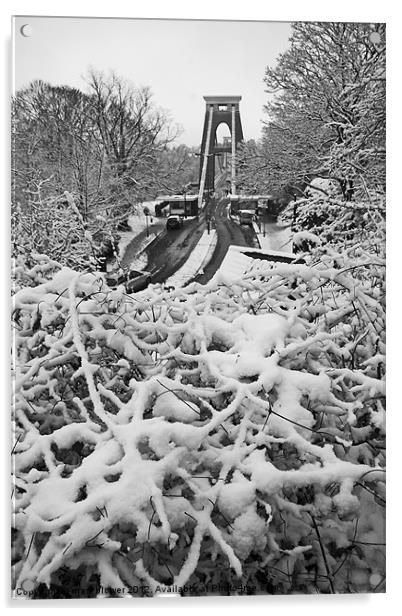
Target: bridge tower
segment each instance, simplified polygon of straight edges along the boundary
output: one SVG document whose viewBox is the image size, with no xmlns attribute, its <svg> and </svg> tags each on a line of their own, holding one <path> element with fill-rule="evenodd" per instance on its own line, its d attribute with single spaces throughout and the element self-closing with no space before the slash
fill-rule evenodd
<svg viewBox="0 0 402 616">
<path fill-rule="evenodd" d="M 206 103 L 206 108 L 202 141 L 201 147 L 200 170 L 200 182 L 199 205 L 201 205 L 203 193 L 204 189 L 214 190 L 215 175 L 215 155 L 224 155 L 227 159 L 227 153 L 231 153 L 231 172 L 230 181 L 232 194 L 236 194 L 236 179 L 235 154 L 239 144 L 243 139 L 243 134 L 240 116 L 239 105 L 242 96 L 203 96 Z M 223 123 L 227 125 L 231 135 L 231 140 L 227 139 L 222 143 L 217 143 L 216 137 L 216 133 L 218 126 Z"/>
</svg>

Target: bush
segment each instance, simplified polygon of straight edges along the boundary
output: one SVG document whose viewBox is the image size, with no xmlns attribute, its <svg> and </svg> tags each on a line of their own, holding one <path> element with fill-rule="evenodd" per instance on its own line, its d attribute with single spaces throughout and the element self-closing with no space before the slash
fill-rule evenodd
<svg viewBox="0 0 402 616">
<path fill-rule="evenodd" d="M 80 274 L 38 255 L 29 271 L 18 271 L 14 303 L 15 353 L 15 505 L 13 556 L 15 589 L 32 580 L 35 596 L 75 596 L 79 582 L 84 596 L 101 596 L 100 588 L 125 588 L 128 596 L 152 596 L 162 586 L 176 584 L 186 594 L 210 594 L 214 583 L 225 594 L 253 593 L 354 592 L 383 591 L 385 394 L 384 389 L 384 275 L 381 228 L 377 225 L 376 242 L 317 246 L 307 258 L 309 264 L 287 265 L 264 263 L 258 271 L 228 285 L 222 278 L 205 287 L 196 284 L 168 293 L 153 287 L 142 295 L 126 296 L 121 289 L 111 291 L 100 274 Z M 333 233 L 338 223 L 334 215 Z"/>
</svg>

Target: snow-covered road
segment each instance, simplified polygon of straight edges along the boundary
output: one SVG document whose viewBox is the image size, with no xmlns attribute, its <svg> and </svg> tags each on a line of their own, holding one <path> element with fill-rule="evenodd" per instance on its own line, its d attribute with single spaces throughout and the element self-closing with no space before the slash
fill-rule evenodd
<svg viewBox="0 0 402 616">
<path fill-rule="evenodd" d="M 182 287 L 199 273 L 202 273 L 203 267 L 207 264 L 213 253 L 217 240 L 217 234 L 215 230 L 209 231 L 205 230 L 199 241 L 186 262 L 178 271 L 167 279 L 165 283 L 167 286 Z"/>
</svg>

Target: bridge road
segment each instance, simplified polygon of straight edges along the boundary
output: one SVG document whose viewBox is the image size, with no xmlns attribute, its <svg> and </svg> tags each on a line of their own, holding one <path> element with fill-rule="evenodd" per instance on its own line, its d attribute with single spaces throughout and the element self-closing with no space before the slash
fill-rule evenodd
<svg viewBox="0 0 402 616">
<path fill-rule="evenodd" d="M 227 211 L 229 200 L 223 197 L 216 205 L 214 211 L 211 211 L 212 223 L 212 228 L 216 228 L 218 237 L 215 249 L 209 264 L 204 268 L 204 272 L 196 276 L 193 281 L 202 284 L 207 283 L 213 276 L 221 264 L 230 245 L 235 245 L 258 248 L 259 246 L 253 227 L 240 225 L 229 218 Z"/>
<path fill-rule="evenodd" d="M 162 283 L 184 265 L 207 227 L 206 215 L 211 215 L 211 229 L 216 229 L 218 237 L 216 246 L 210 262 L 204 269 L 204 273 L 197 276 L 193 279 L 203 284 L 209 281 L 218 269 L 228 249 L 231 244 L 258 248 L 258 242 L 252 227 L 239 225 L 231 220 L 227 215 L 228 199 L 224 197 L 206 211 L 201 212 L 198 219 L 185 220 L 182 228 L 175 230 L 166 230 L 151 243 L 145 250 L 148 259 L 147 270 L 155 273 L 152 278 L 152 283 Z"/>
<path fill-rule="evenodd" d="M 162 283 L 179 269 L 186 262 L 199 240 L 206 227 L 205 216 L 204 212 L 201 212 L 198 219 L 185 220 L 182 228 L 178 229 L 165 230 L 154 242 L 147 247 L 146 252 L 148 260 L 147 271 L 156 271 L 152 278 L 152 283 Z"/>
</svg>

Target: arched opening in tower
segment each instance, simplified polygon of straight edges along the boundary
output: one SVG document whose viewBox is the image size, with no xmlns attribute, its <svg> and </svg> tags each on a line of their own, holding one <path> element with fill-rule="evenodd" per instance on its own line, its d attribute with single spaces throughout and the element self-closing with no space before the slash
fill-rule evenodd
<svg viewBox="0 0 402 616">
<path fill-rule="evenodd" d="M 221 184 L 224 185 L 226 181 L 229 168 L 230 168 L 231 147 L 232 139 L 230 129 L 226 122 L 221 122 L 216 128 L 214 149 L 215 151 L 215 187 L 219 188 Z"/>
</svg>

